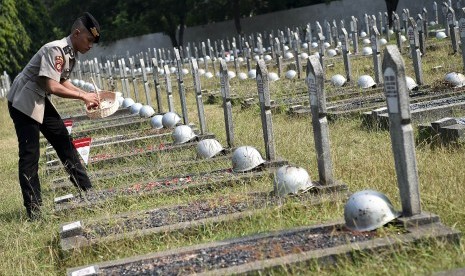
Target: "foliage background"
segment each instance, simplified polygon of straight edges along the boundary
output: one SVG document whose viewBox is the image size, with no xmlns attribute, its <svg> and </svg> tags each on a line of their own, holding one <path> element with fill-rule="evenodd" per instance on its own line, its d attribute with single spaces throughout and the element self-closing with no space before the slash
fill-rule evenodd
<svg viewBox="0 0 465 276">
<path fill-rule="evenodd" d="M 162 32 L 168 35 L 171 39 L 173 46 L 183 45 L 183 31 L 186 26 L 193 26 L 234 19 L 237 32 L 241 34 L 240 18 L 247 17 L 282 10 L 333 1 L 333 0 L 230 0 L 145 0 L 83 0 L 79 1 L 63 0 L 0 0 L 0 72 L 6 71 L 13 77 L 22 69 L 36 51 L 46 42 L 66 36 L 75 18 L 85 11 L 91 12 L 98 20 L 101 26 L 101 31 L 105 34 L 102 38 L 101 43 L 109 43 L 120 39 L 152 33 Z"/>
</svg>

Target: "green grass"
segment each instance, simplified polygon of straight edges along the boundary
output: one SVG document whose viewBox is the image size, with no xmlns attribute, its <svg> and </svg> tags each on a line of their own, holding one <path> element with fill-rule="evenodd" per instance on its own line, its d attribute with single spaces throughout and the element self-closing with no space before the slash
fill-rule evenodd
<svg viewBox="0 0 465 276">
<path fill-rule="evenodd" d="M 224 196 L 239 196 L 252 191 L 272 191 L 272 179 L 268 177 L 247 183 L 238 183 L 232 186 L 193 193 L 185 192 L 172 195 L 144 196 L 129 199 L 119 198 L 96 208 L 53 214 L 53 198 L 61 194 L 51 192 L 49 184 L 52 177 L 44 174 L 44 164 L 40 164 L 44 203 L 44 220 L 37 222 L 27 222 L 17 179 L 17 144 L 14 128 L 8 114 L 6 100 L 0 102 L 0 150 L 2 154 L 0 196 L 0 275 L 63 275 L 67 268 L 185 246 L 269 231 L 305 225 L 310 225 L 343 218 L 344 201 L 314 207 L 291 201 L 281 207 L 273 206 L 233 223 L 210 224 L 185 231 L 165 233 L 116 243 L 106 243 L 69 253 L 61 252 L 59 246 L 59 224 L 76 220 L 96 220 L 120 213 L 146 210 L 165 205 L 182 204 L 196 200 L 214 200 Z M 345 183 L 352 192 L 368 188 L 377 190 L 387 195 L 397 209 L 401 209 L 389 132 L 365 130 L 358 118 L 346 118 L 330 122 L 331 154 L 335 178 Z M 280 275 L 290 272 L 297 274 L 350 275 L 397 275 L 426 274 L 465 265 L 465 250 L 463 246 L 456 246 L 439 242 L 430 242 L 415 246 L 410 245 L 373 255 L 358 255 L 353 259 L 341 260 L 335 265 L 324 267 L 315 263 L 296 265 L 286 272 L 282 268 L 270 270 L 265 273 Z M 465 192 L 465 180 L 463 169 L 465 158 L 465 148 L 461 145 L 447 147 L 422 144 L 416 147 L 422 209 L 440 216 L 443 223 L 460 231 L 465 231 L 465 202 L 462 197 Z M 311 120 L 310 116 L 290 117 L 283 112 L 273 115 L 274 135 L 277 155 L 306 169 L 313 180 L 318 180 L 318 175 Z M 462 71 L 461 55 L 450 56 L 450 46 L 432 39 L 430 43 L 441 43 L 433 52 L 429 52 L 423 59 L 425 83 L 440 91 L 446 88 L 441 80 L 448 71 Z M 259 106 L 241 110 L 240 105 L 234 105 L 233 110 L 235 146 L 246 145 L 254 146 L 264 155 L 264 151 Z M 130 159 L 111 166 L 116 170 L 122 166 L 152 166 L 155 175 L 167 175 L 207 170 L 217 167 L 204 165 L 172 169 L 160 168 L 162 164 L 194 157 L 191 151 L 180 151 L 157 156 L 151 159 L 140 158 Z M 226 136 L 221 103 L 205 105 L 208 130 L 216 135 L 221 144 L 226 146 Z M 279 98 L 305 91 L 304 80 L 282 80 L 270 84 L 272 98 Z M 197 112 L 192 85 L 192 75 L 187 75 L 184 79 L 186 87 L 189 115 L 189 119 L 198 126 Z M 231 82 L 232 92 L 238 95 L 256 94 L 256 83 L 252 80 L 241 82 L 234 78 Z M 371 57 L 353 59 L 352 64 L 355 81 L 360 74 L 372 73 Z M 103 187 L 120 186 L 137 181 L 137 178 L 123 177 L 95 182 Z M 340 58 L 327 61 L 335 66 L 327 68 L 327 78 L 337 73 L 343 74 L 343 64 Z M 219 89 L 219 79 L 202 79 L 202 88 L 211 91 Z M 175 79 L 173 89 L 176 110 L 181 110 Z M 414 76 L 410 59 L 404 54 L 408 76 Z M 327 84 L 328 95 L 335 89 Z M 166 98 L 164 94 L 163 107 L 167 109 Z M 143 87 L 139 86 L 139 94 L 143 96 Z M 89 170 L 96 170 L 101 168 L 89 166 Z M 220 166 L 228 166 L 227 162 L 220 162 Z M 270 71 L 277 72 L 276 68 L 270 67 Z M 126 150 L 122 147 L 113 150 Z M 151 99 L 155 99 L 154 90 Z M 161 87 L 165 91 L 163 81 Z"/>
</svg>

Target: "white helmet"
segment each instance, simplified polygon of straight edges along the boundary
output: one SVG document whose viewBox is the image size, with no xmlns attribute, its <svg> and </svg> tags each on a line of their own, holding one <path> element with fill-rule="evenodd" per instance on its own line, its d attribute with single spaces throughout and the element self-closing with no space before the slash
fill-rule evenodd
<svg viewBox="0 0 465 276">
<path fill-rule="evenodd" d="M 236 73 L 232 71 L 228 71 L 227 74 L 228 74 L 228 78 L 231 79 L 235 77 L 236 77 Z"/>
<path fill-rule="evenodd" d="M 387 44 L 387 40 L 385 38 L 381 38 L 379 41 L 380 45 L 386 45 Z"/>
<path fill-rule="evenodd" d="M 318 48 L 318 43 L 316 42 L 312 42 L 311 45 L 312 48 Z"/>
<path fill-rule="evenodd" d="M 407 40 L 407 38 L 403 35 L 401 35 L 401 42 L 406 42 Z"/>
<path fill-rule="evenodd" d="M 85 82 L 84 80 L 78 80 L 78 86 L 82 88 L 84 88 Z"/>
<path fill-rule="evenodd" d="M 342 87 L 346 82 L 346 78 L 343 76 L 339 74 L 337 74 L 333 76 L 332 75 L 331 80 L 332 84 L 337 87 Z"/>
<path fill-rule="evenodd" d="M 306 60 L 308 58 L 308 54 L 304 52 L 303 51 L 300 55 L 300 58 Z"/>
<path fill-rule="evenodd" d="M 155 114 L 155 112 L 153 108 L 149 105 L 143 105 L 139 112 L 140 117 L 144 118 L 148 118 Z"/>
<path fill-rule="evenodd" d="M 182 74 L 185 75 L 189 74 L 189 70 L 185 68 L 182 69 Z"/>
<path fill-rule="evenodd" d="M 286 52 L 284 56 L 285 59 L 290 59 L 294 58 L 294 57 L 293 53 L 289 52 Z"/>
<path fill-rule="evenodd" d="M 213 139 L 205 139 L 200 141 L 197 145 L 197 152 L 199 156 L 206 159 L 214 157 L 216 155 L 224 150 L 222 146 L 217 140 Z"/>
<path fill-rule="evenodd" d="M 382 193 L 372 190 L 362 190 L 351 195 L 346 204 L 344 210 L 344 215 L 346 227 L 354 231 L 370 231 L 378 228 L 400 216 L 400 213 L 396 212 L 388 198 Z"/>
<path fill-rule="evenodd" d="M 406 76 L 406 79 L 407 87 L 410 91 L 418 89 L 418 86 L 414 79 L 410 78 L 412 77 Z"/>
<path fill-rule="evenodd" d="M 365 89 L 366 88 L 371 88 L 375 86 L 376 86 L 376 84 L 371 76 L 367 75 L 362 75 L 358 80 L 358 86 Z"/>
<path fill-rule="evenodd" d="M 205 69 L 199 68 L 198 71 L 199 76 L 201 76 L 205 74 Z"/>
<path fill-rule="evenodd" d="M 275 195 L 282 197 L 288 194 L 296 194 L 300 193 L 305 192 L 314 187 L 312 183 L 309 175 L 306 170 L 300 167 L 293 166 L 289 165 L 286 165 L 279 168 L 275 174 L 274 183 L 274 189 Z"/>
<path fill-rule="evenodd" d="M 178 122 L 179 123 L 181 120 L 181 119 L 176 113 L 172 112 L 168 112 L 164 114 L 162 120 L 163 127 L 168 128 L 174 128 Z"/>
<path fill-rule="evenodd" d="M 135 103 L 129 107 L 129 110 L 131 114 L 139 114 L 140 109 L 142 108 L 142 104 L 140 103 Z"/>
<path fill-rule="evenodd" d="M 246 80 L 247 78 L 247 74 L 246 74 L 242 72 L 241 71 L 238 75 L 238 78 L 241 80 Z"/>
<path fill-rule="evenodd" d="M 328 48 L 331 47 L 331 44 L 327 42 L 324 42 L 323 44 L 324 48 Z"/>
<path fill-rule="evenodd" d="M 213 74 L 210 72 L 206 72 L 204 75 L 205 77 L 209 79 L 213 77 Z"/>
<path fill-rule="evenodd" d="M 124 108 L 128 108 L 129 107 L 135 103 L 134 100 L 133 100 L 130 98 L 125 98 L 123 101 L 122 105 Z"/>
<path fill-rule="evenodd" d="M 118 102 L 120 107 L 122 106 L 124 101 L 124 97 L 120 96 L 118 96 L 117 99 Z"/>
<path fill-rule="evenodd" d="M 298 73 L 294 70 L 290 70 L 285 73 L 285 77 L 288 79 L 293 79 L 297 74 Z"/>
<path fill-rule="evenodd" d="M 79 80 L 77 79 L 72 79 L 72 81 L 71 81 L 74 86 L 78 86 L 79 84 Z"/>
<path fill-rule="evenodd" d="M 371 43 L 370 39 L 366 38 L 363 39 L 363 44 L 367 45 L 371 44 Z"/>
<path fill-rule="evenodd" d="M 248 78 L 253 79 L 257 78 L 256 77 L 256 71 L 255 69 L 251 69 L 248 73 L 247 76 L 248 74 Z"/>
<path fill-rule="evenodd" d="M 270 72 L 269 74 L 268 72 L 269 81 L 275 81 L 279 80 L 279 78 L 278 74 L 274 73 L 275 72 Z"/>
<path fill-rule="evenodd" d="M 265 55 L 264 57 L 264 61 L 271 61 L 272 59 L 273 58 L 269 55 Z"/>
<path fill-rule="evenodd" d="M 362 38 L 366 37 L 367 35 L 368 34 L 364 31 L 361 31 L 360 36 Z"/>
<path fill-rule="evenodd" d="M 367 46 L 368 47 L 364 47 L 362 50 L 362 55 L 369 56 L 367 55 L 372 55 L 373 53 L 373 52 L 372 48 Z"/>
<path fill-rule="evenodd" d="M 158 114 L 158 115 L 153 116 L 150 121 L 151 126 L 155 129 L 159 129 L 163 128 L 162 120 L 163 116 L 163 115 Z"/>
<path fill-rule="evenodd" d="M 251 170 L 264 163 L 265 162 L 262 157 L 258 150 L 253 147 L 249 146 L 242 146 L 238 148 L 233 152 L 232 160 L 233 170 L 235 172 L 243 172 Z"/>
<path fill-rule="evenodd" d="M 176 73 L 177 70 L 176 67 L 173 66 L 169 68 L 170 73 L 172 74 Z"/>
<path fill-rule="evenodd" d="M 454 87 L 461 87 L 465 85 L 465 77 L 463 74 L 454 72 L 452 72 L 445 75 L 445 81 Z"/>
<path fill-rule="evenodd" d="M 334 49 L 329 49 L 327 52 L 327 53 L 329 57 L 333 57 L 337 55 L 337 51 Z"/>
<path fill-rule="evenodd" d="M 304 42 L 305 43 L 301 43 L 303 44 L 301 45 L 303 49 L 308 49 L 308 45 L 309 47 L 308 43 Z"/>
<path fill-rule="evenodd" d="M 172 134 L 174 140 L 174 144 L 182 144 L 190 141 L 197 136 L 192 129 L 192 128 L 186 125 L 178 125 L 174 130 Z"/>
</svg>

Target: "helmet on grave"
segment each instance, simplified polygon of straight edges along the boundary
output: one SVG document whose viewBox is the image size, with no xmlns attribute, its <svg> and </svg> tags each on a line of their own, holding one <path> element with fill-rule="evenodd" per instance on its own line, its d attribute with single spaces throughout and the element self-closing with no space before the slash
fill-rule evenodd
<svg viewBox="0 0 465 276">
<path fill-rule="evenodd" d="M 146 105 L 142 106 L 139 112 L 140 117 L 144 118 L 148 118 L 152 116 L 155 112 L 153 108 L 149 105 Z"/>
<path fill-rule="evenodd" d="M 174 140 L 174 144 L 182 144 L 190 141 L 197 136 L 192 129 L 192 128 L 186 125 L 178 125 L 174 130 L 172 134 Z"/>
<path fill-rule="evenodd" d="M 361 31 L 360 36 L 362 38 L 366 37 L 367 35 L 368 34 L 364 31 Z"/>
<path fill-rule="evenodd" d="M 268 73 L 269 81 L 273 81 L 271 82 L 279 80 L 279 75 L 278 77 L 277 73 L 273 72 L 270 72 Z"/>
<path fill-rule="evenodd" d="M 373 52 L 372 48 L 367 46 L 368 47 L 363 47 L 362 51 L 362 55 L 366 56 L 374 54 L 373 53 Z"/>
<path fill-rule="evenodd" d="M 337 51 L 334 49 L 328 49 L 327 53 L 329 57 L 333 57 L 337 55 Z"/>
<path fill-rule="evenodd" d="M 448 36 L 444 33 L 446 32 L 440 31 L 436 33 L 436 38 L 439 39 L 443 39 L 447 37 Z"/>
<path fill-rule="evenodd" d="M 181 120 L 181 119 L 176 113 L 172 112 L 168 112 L 164 114 L 162 120 L 163 127 L 168 128 L 174 128 L 178 122 L 179 123 Z"/>
<path fill-rule="evenodd" d="M 297 74 L 298 73 L 294 70 L 290 70 L 285 73 L 285 77 L 288 79 L 293 79 Z"/>
<path fill-rule="evenodd" d="M 133 99 L 129 98 L 125 98 L 123 101 L 122 105 L 124 108 L 128 108 L 129 107 L 135 103 Z"/>
<path fill-rule="evenodd" d="M 153 116 L 150 121 L 151 126 L 155 129 L 159 129 L 163 128 L 162 120 L 163 116 L 163 115 L 158 114 L 158 115 Z"/>
<path fill-rule="evenodd" d="M 129 107 L 130 113 L 133 114 L 139 114 L 140 109 L 142 108 L 142 104 L 140 103 L 135 103 Z"/>
<path fill-rule="evenodd" d="M 197 152 L 199 156 L 206 159 L 214 157 L 216 155 L 224 150 L 222 146 L 217 140 L 213 139 L 205 139 L 200 141 L 197 145 Z"/>
<path fill-rule="evenodd" d="M 406 79 L 407 87 L 409 91 L 415 90 L 419 87 L 418 86 L 414 79 L 410 77 L 406 76 Z"/>
<path fill-rule="evenodd" d="M 371 76 L 367 75 L 362 75 L 358 80 L 358 86 L 365 89 L 366 88 L 370 88 L 376 86 L 376 84 Z"/>
<path fill-rule="evenodd" d="M 306 170 L 300 167 L 288 165 L 284 165 L 278 169 L 275 175 L 274 180 L 274 189 L 275 195 L 282 197 L 289 194 L 297 194 L 305 192 L 314 187 L 312 183 L 309 175 Z"/>
<path fill-rule="evenodd" d="M 253 79 L 257 78 L 256 77 L 256 69 L 252 69 L 248 72 L 247 76 L 248 74 L 248 78 Z"/>
<path fill-rule="evenodd" d="M 243 172 L 251 170 L 264 163 L 265 162 L 258 150 L 253 147 L 249 146 L 241 146 L 234 151 L 232 156 L 233 172 Z"/>
<path fill-rule="evenodd" d="M 451 72 L 445 75 L 445 81 L 454 87 L 461 87 L 465 85 L 465 77 L 463 74 L 454 72 Z"/>
<path fill-rule="evenodd" d="M 338 87 L 342 87 L 346 82 L 346 78 L 343 76 L 339 74 L 337 74 L 331 77 L 331 82 L 334 86 Z"/>
<path fill-rule="evenodd" d="M 372 231 L 382 226 L 400 216 L 400 213 L 394 210 L 394 208 L 388 198 L 382 193 L 372 190 L 364 190 L 355 193 L 350 196 L 344 207 L 344 215 L 346 227 L 354 231 Z"/>
</svg>

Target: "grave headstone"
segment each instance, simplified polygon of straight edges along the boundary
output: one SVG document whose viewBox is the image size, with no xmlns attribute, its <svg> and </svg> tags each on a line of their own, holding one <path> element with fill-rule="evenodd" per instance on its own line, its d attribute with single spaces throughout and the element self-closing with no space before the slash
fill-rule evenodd
<svg viewBox="0 0 465 276">
<path fill-rule="evenodd" d="M 331 26 L 329 22 L 325 20 L 325 24 L 324 22 L 325 28 L 325 38 L 327 39 L 327 43 L 328 41 L 332 46 L 333 42 L 333 37 L 331 31 Z"/>
<path fill-rule="evenodd" d="M 350 25 L 350 29 L 352 37 L 353 46 L 354 54 L 356 54 L 359 52 L 358 35 L 358 25 L 357 20 L 353 15 L 351 18 Z"/>
<path fill-rule="evenodd" d="M 465 72 L 465 8 L 461 8 L 459 13 L 460 13 L 459 28 L 460 37 L 462 48 L 461 46 L 462 53 L 462 57 L 464 69 Z"/>
<path fill-rule="evenodd" d="M 370 24 L 368 15 L 365 13 L 363 17 L 364 29 L 368 37 L 369 35 L 370 37 Z"/>
<path fill-rule="evenodd" d="M 229 148 L 234 148 L 234 130 L 233 126 L 232 107 L 231 99 L 230 94 L 230 89 L 228 71 L 227 65 L 225 60 L 220 60 L 220 90 L 222 95 L 223 101 L 224 116 L 225 122 L 226 133 L 227 143 Z"/>
<path fill-rule="evenodd" d="M 423 8 L 422 10 L 422 14 L 421 14 L 423 26 L 422 28 L 425 39 L 429 37 L 428 26 L 428 13 L 426 8 Z"/>
<path fill-rule="evenodd" d="M 391 27 L 389 25 L 389 16 L 387 12 L 385 12 L 384 15 L 385 21 L 384 19 L 385 23 L 385 26 L 384 24 L 386 38 L 387 42 L 390 42 L 391 35 L 390 33 Z"/>
<path fill-rule="evenodd" d="M 301 67 L 301 65 L 299 52 L 300 52 L 299 42 L 299 38 L 297 33 L 294 33 L 294 54 L 296 65 L 297 76 L 300 80 L 301 76 L 302 65 Z"/>
<path fill-rule="evenodd" d="M 398 47 L 400 52 L 402 53 L 403 52 L 402 45 L 401 30 L 400 23 L 400 19 L 397 13 L 393 13 L 393 19 L 394 31 L 396 36 L 397 46 Z"/>
<path fill-rule="evenodd" d="M 168 102 L 169 112 L 175 112 L 174 102 L 173 100 L 172 89 L 170 69 L 168 65 L 166 63 L 164 66 L 165 86 L 166 84 L 167 98 Z"/>
<path fill-rule="evenodd" d="M 184 85 L 181 58 L 179 54 L 178 48 L 174 48 L 175 59 L 176 63 L 177 71 L 176 77 L 177 75 L 178 88 L 180 99 L 182 112 L 183 120 L 184 125 L 188 125 L 189 123 L 187 106 L 185 89 Z"/>
<path fill-rule="evenodd" d="M 450 37 L 450 30 L 447 18 L 448 11 L 449 9 L 449 5 L 445 2 L 444 1 L 441 5 L 442 14 L 443 18 L 443 24 L 445 27 L 445 32 L 448 37 Z"/>
<path fill-rule="evenodd" d="M 142 72 L 142 77 L 144 88 L 145 95 L 146 99 L 146 104 L 150 106 L 152 106 L 150 94 L 150 90 L 148 82 L 147 73 L 146 71 L 144 59 L 140 59 L 140 64 Z"/>
<path fill-rule="evenodd" d="M 324 73 L 324 62 L 325 50 L 324 41 L 324 37 L 320 32 L 318 35 L 319 43 L 318 48 L 319 46 L 319 57 L 320 63 L 323 69 L 323 75 Z"/>
<path fill-rule="evenodd" d="M 158 62 L 156 58 L 152 58 L 152 63 L 153 67 L 152 71 L 155 89 L 157 104 L 157 109 L 159 114 L 163 113 L 163 108 L 161 96 L 160 82 L 159 79 L 159 69 Z"/>
<path fill-rule="evenodd" d="M 410 45 L 411 53 L 412 58 L 415 72 L 416 80 L 416 81 L 418 85 L 422 85 L 424 83 L 423 78 L 421 60 L 421 54 L 419 48 L 419 38 L 418 33 L 417 26 L 413 17 L 409 18 L 409 22 L 407 32 Z"/>
<path fill-rule="evenodd" d="M 334 183 L 331 157 L 329 139 L 329 129 L 327 117 L 326 99 L 324 91 L 324 73 L 321 64 L 316 56 L 313 55 L 308 58 L 307 67 L 307 81 L 312 119 L 312 123 L 318 168 L 319 176 L 319 180 L 322 185 L 330 185 Z"/>
<path fill-rule="evenodd" d="M 423 22 L 424 22 L 423 18 L 421 14 L 418 14 L 416 23 L 417 25 L 418 31 L 419 49 L 422 55 L 425 55 L 426 53 L 426 40 Z"/>
<path fill-rule="evenodd" d="M 348 34 L 345 28 L 341 28 L 340 38 L 342 51 L 344 66 L 346 74 L 346 77 L 347 81 L 351 81 L 352 77 L 351 63 L 350 62 L 349 55 L 349 51 L 348 49 L 349 45 L 348 38 Z"/>
<path fill-rule="evenodd" d="M 130 67 L 132 80 L 133 87 L 135 96 L 135 100 L 136 102 L 140 102 L 139 94 L 138 90 L 138 86 L 137 82 L 135 65 L 134 60 L 134 58 L 130 57 L 132 58 L 129 58 Z"/>
<path fill-rule="evenodd" d="M 232 44 L 232 48 L 234 60 L 234 66 L 236 75 L 239 74 L 239 70 L 238 57 L 236 45 L 235 41 L 233 41 Z"/>
<path fill-rule="evenodd" d="M 276 160 L 275 146 L 273 132 L 273 128 L 271 110 L 271 100 L 269 88 L 268 72 L 264 60 L 260 59 L 257 63 L 256 70 L 256 79 L 260 105 L 263 134 L 265 143 L 266 157 L 267 161 L 272 161 Z"/>
<path fill-rule="evenodd" d="M 458 34 L 458 29 L 455 22 L 456 22 L 455 11 L 450 7 L 449 6 L 447 13 L 446 18 L 447 16 L 447 25 L 449 30 L 449 34 L 450 34 L 453 52 L 454 54 L 458 52 L 459 47 Z"/>
<path fill-rule="evenodd" d="M 436 24 L 439 24 L 438 9 L 437 3 L 435 2 L 433 2 L 433 8 L 434 20 Z"/>
<path fill-rule="evenodd" d="M 377 84 L 381 83 L 381 74 L 382 76 L 381 65 L 380 47 L 379 40 L 379 32 L 377 29 L 376 25 L 372 26 L 371 29 L 370 34 L 371 32 L 370 39 L 371 43 L 373 60 L 375 76 L 375 81 Z"/>
<path fill-rule="evenodd" d="M 201 43 L 202 55 L 203 55 L 205 71 L 208 72 L 208 61 L 206 57 L 207 55 L 206 47 L 204 42 Z"/>
<path fill-rule="evenodd" d="M 280 44 L 279 38 L 276 37 L 274 40 L 275 40 L 276 58 L 276 63 L 278 71 L 278 75 L 281 79 L 283 71 L 282 64 L 282 58 L 280 52 L 281 52 L 280 47 L 281 47 Z"/>
<path fill-rule="evenodd" d="M 245 42 L 245 53 L 246 57 L 245 57 L 246 59 L 247 71 L 248 73 L 251 69 L 251 48 L 249 46 L 248 42 Z"/>
<path fill-rule="evenodd" d="M 195 59 L 191 59 L 191 67 L 193 76 L 193 80 L 194 88 L 196 96 L 197 109 L 199 117 L 200 131 L 202 135 L 206 134 L 207 130 L 205 116 L 204 106 L 202 96 L 201 85 L 200 78 L 198 70 L 198 65 L 196 60 Z"/>
<path fill-rule="evenodd" d="M 384 84 L 384 90 L 386 98 L 390 124 L 390 133 L 397 177 L 397 183 L 400 191 L 400 195 L 402 206 L 402 213 L 404 217 L 414 216 L 421 213 L 418 174 L 418 170 L 416 162 L 414 135 L 411 120 L 409 105 L 409 94 L 406 81 L 405 70 L 405 66 L 401 54 L 395 46 L 388 45 L 385 50 L 383 62 Z"/>
</svg>

